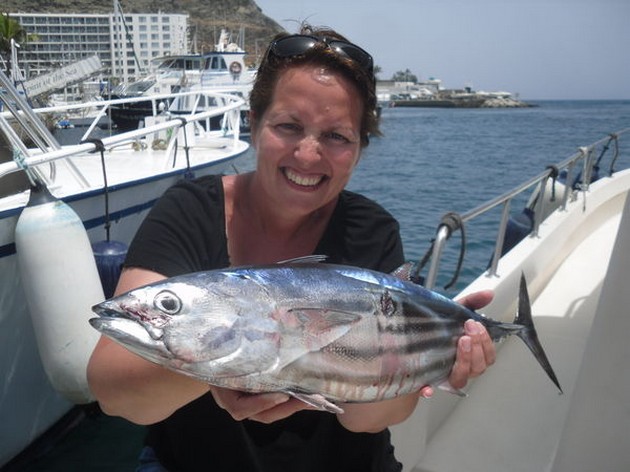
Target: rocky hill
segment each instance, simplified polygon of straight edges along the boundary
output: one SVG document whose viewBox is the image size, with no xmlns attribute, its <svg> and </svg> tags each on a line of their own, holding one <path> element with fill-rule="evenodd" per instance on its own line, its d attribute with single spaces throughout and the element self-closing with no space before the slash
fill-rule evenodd
<svg viewBox="0 0 630 472">
<path fill-rule="evenodd" d="M 188 13 L 191 34 L 196 31 L 198 50 L 207 51 L 212 49 L 221 28 L 226 28 L 235 35 L 244 30 L 244 45 L 249 54 L 249 62 L 255 61 L 257 43 L 259 50 L 274 35 L 284 29 L 278 23 L 263 14 L 261 10 L 253 0 L 120 0 L 124 13 L 150 13 L 160 11 L 164 13 Z M 90 13 L 112 13 L 114 8 L 113 1 L 96 2 L 92 0 L 3 0 L 0 12 L 23 12 Z"/>
</svg>

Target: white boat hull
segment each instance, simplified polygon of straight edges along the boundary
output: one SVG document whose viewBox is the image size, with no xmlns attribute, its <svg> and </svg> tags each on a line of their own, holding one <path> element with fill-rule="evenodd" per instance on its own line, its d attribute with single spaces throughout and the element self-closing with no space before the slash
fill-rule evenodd
<svg viewBox="0 0 630 472">
<path fill-rule="evenodd" d="M 526 238 L 499 261 L 498 276 L 482 275 L 467 287 L 462 294 L 487 289 L 495 290 L 495 300 L 483 311 L 495 319 L 511 320 L 515 309 L 518 280 L 523 272 L 528 278 L 534 319 L 539 335 L 564 391 L 560 396 L 521 343 L 509 337 L 499 348 L 497 363 L 470 386 L 467 398 L 461 399 L 443 393 L 423 403 L 412 418 L 394 428 L 397 455 L 405 464 L 404 470 L 418 472 L 452 472 L 464 470 L 471 472 L 508 471 L 521 472 L 542 471 L 565 472 L 600 470 L 613 471 L 630 470 L 630 452 L 627 441 L 630 434 L 627 394 L 630 389 L 630 372 L 627 366 L 630 350 L 627 335 L 630 329 L 628 281 L 630 277 L 630 200 L 630 171 L 626 170 L 592 184 L 589 191 L 569 204 L 566 210 L 554 213 L 541 225 L 538 236 Z"/>
<path fill-rule="evenodd" d="M 52 387 L 43 369 L 39 357 L 35 335 L 24 295 L 13 244 L 13 235 L 18 217 L 17 211 L 0 213 L 0 298 L 2 309 L 0 313 L 0 345 L 3 353 L 0 357 L 0 408 L 3 425 L 15 425 L 10 428 L 2 428 L 0 432 L 0 464 L 4 464 L 27 446 L 70 410 L 73 404 L 61 397 Z M 181 177 L 180 173 L 156 179 L 147 179 L 143 182 L 110 191 L 111 227 L 111 239 L 129 243 L 140 224 L 157 198 Z M 105 217 L 102 190 L 83 197 L 73 197 L 68 199 L 69 204 L 79 215 L 86 226 L 91 242 L 105 239 L 104 225 Z M 222 172 L 228 170 L 232 159 L 199 171 L 197 175 Z"/>
<path fill-rule="evenodd" d="M 11 130 L 17 113 L 0 114 L 0 126 L 8 141 L 25 156 L 23 164 L 16 161 L 0 163 L 0 179 L 24 166 L 37 170 L 40 179 L 45 179 L 51 194 L 68 204 L 78 214 L 92 243 L 106 239 L 105 222 L 110 221 L 109 239 L 129 244 L 137 229 L 151 207 L 166 189 L 182 178 L 223 173 L 230 170 L 250 146 L 240 140 L 237 120 L 231 118 L 226 129 L 220 132 L 206 132 L 194 122 L 218 115 L 238 116 L 243 101 L 227 96 L 225 106 L 170 121 L 164 117 L 153 127 L 102 139 L 107 182 L 106 192 L 101 155 L 92 143 L 58 149 L 50 143 L 45 151 L 28 149 Z M 15 241 L 15 229 L 21 212 L 28 200 L 30 192 L 24 191 L 0 197 L 0 416 L 3 426 L 0 430 L 0 467 L 14 458 L 71 409 L 74 405 L 55 391 L 42 366 L 32 320 L 25 295 L 29 280 L 19 270 Z M 73 249 L 70 244 L 64 247 L 52 247 L 51 251 L 60 250 L 73 257 Z M 35 124 L 33 131 L 47 140 L 45 130 Z M 108 102 L 94 102 L 85 106 L 107 108 Z M 73 300 L 72 292 L 82 288 L 72 286 L 67 296 L 69 305 Z M 29 112 L 28 106 L 14 99 L 25 112 Z M 30 268 L 38 266 L 31 259 Z M 106 216 L 106 194 L 109 203 Z M 81 352 L 82 356 L 89 356 L 90 352 Z"/>
</svg>

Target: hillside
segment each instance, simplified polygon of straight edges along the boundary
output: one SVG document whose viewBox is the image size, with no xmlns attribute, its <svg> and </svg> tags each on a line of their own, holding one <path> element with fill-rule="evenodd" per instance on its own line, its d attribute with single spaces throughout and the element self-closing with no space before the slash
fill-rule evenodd
<svg viewBox="0 0 630 472">
<path fill-rule="evenodd" d="M 124 13 L 150 13 L 160 11 L 164 13 L 188 13 L 191 29 L 197 31 L 197 46 L 202 51 L 208 51 L 212 49 L 221 28 L 225 27 L 234 34 L 238 34 L 242 27 L 245 31 L 245 49 L 249 52 L 248 63 L 255 60 L 257 39 L 259 49 L 275 34 L 283 29 L 278 23 L 263 14 L 261 10 L 253 0 L 120 0 Z M 0 12 L 19 12 L 96 13 L 112 13 L 114 8 L 112 0 L 101 3 L 90 0 L 3 0 Z"/>
</svg>

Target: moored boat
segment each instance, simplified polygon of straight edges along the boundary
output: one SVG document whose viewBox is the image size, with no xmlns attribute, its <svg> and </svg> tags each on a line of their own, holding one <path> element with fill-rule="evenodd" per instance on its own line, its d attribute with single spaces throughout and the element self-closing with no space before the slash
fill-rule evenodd
<svg viewBox="0 0 630 472">
<path fill-rule="evenodd" d="M 466 399 L 440 393 L 424 403 L 407 422 L 392 428 L 397 457 L 404 463 L 404 470 L 417 472 L 488 471 L 540 471 L 566 472 L 598 470 L 621 471 L 630 468 L 630 451 L 627 446 L 630 421 L 627 406 L 627 393 L 630 389 L 630 370 L 627 366 L 630 350 L 626 337 L 630 324 L 626 309 L 630 303 L 627 281 L 630 277 L 630 171 L 629 167 L 630 133 L 630 127 L 581 148 L 578 152 L 494 199 L 455 218 L 451 215 L 438 227 L 425 284 L 433 287 L 439 270 L 440 256 L 450 235 L 470 221 L 489 217 L 492 209 L 503 210 L 497 230 L 496 249 L 487 270 L 465 288 L 460 295 L 486 289 L 495 291 L 494 301 L 482 311 L 496 320 L 510 321 L 515 314 L 519 279 L 523 273 L 528 281 L 534 319 L 540 339 L 559 378 L 564 394 L 558 395 L 521 345 L 511 338 L 499 345 L 496 364 L 468 386 Z M 510 244 L 510 203 L 533 189 L 527 209 L 530 220 L 525 229 Z"/>
<path fill-rule="evenodd" d="M 4 466 L 49 429 L 77 404 L 90 404 L 90 397 L 73 396 L 78 391 L 59 378 L 67 373 L 64 364 L 64 351 L 71 352 L 81 339 L 66 339 L 63 345 L 54 345 L 55 340 L 67 335 L 67 330 L 42 334 L 40 322 L 62 326 L 83 326 L 83 319 L 42 319 L 47 313 L 34 313 L 26 294 L 36 293 L 40 307 L 70 307 L 88 291 L 82 286 L 68 287 L 64 296 L 56 288 L 45 294 L 33 281 L 46 282 L 46 273 L 52 287 L 60 287 L 67 276 L 88 280 L 91 276 L 89 267 L 69 275 L 45 260 L 50 254 L 63 262 L 76 260 L 80 241 L 62 230 L 56 243 L 57 229 L 42 224 L 51 220 L 54 225 L 60 201 L 77 217 L 88 244 L 102 241 L 128 243 L 151 206 L 166 189 L 179 179 L 229 170 L 248 148 L 248 144 L 240 139 L 239 116 L 243 100 L 233 95 L 207 92 L 185 92 L 185 97 L 200 94 L 219 101 L 222 105 L 176 117 L 166 114 L 155 119 L 153 124 L 132 132 L 95 136 L 99 121 L 112 106 L 126 100 L 104 101 L 34 110 L 21 98 L 4 74 L 0 73 L 4 111 L 0 115 L 0 129 L 13 158 L 0 164 L 0 182 L 5 182 L 6 176 L 27 173 L 33 187 L 43 187 L 54 196 L 53 205 L 42 204 L 43 210 L 28 221 L 27 238 L 16 239 L 16 230 L 26 213 L 25 208 L 33 192 L 27 188 L 18 188 L 0 195 L 0 343 L 3 353 L 0 357 L 0 415 L 4 423 L 0 435 L 0 466 Z M 99 109 L 94 122 L 74 144 L 62 147 L 39 118 L 43 115 L 61 115 L 82 106 Z M 201 124 L 217 116 L 223 116 L 223 128 L 214 132 Z M 25 273 L 20 251 L 38 255 Z M 77 365 L 84 365 L 91 351 L 91 345 L 80 347 Z M 28 247 L 29 237 L 36 235 L 39 247 Z M 78 309 L 89 317 L 89 305 Z M 171 100 L 179 95 L 166 94 L 160 97 Z M 78 377 L 84 376 L 84 369 L 76 368 Z"/>
<path fill-rule="evenodd" d="M 152 97 L 180 91 L 201 90 L 220 90 L 236 94 L 247 99 L 256 72 L 247 67 L 244 60 L 245 50 L 230 40 L 229 32 L 222 29 L 219 40 L 213 51 L 205 53 L 168 56 L 152 59 L 150 68 L 151 72 L 140 80 L 127 84 L 121 84 L 106 94 L 109 99 Z M 120 129 L 125 131 L 137 129 L 147 116 L 152 116 L 170 108 L 172 112 L 179 113 L 190 112 L 190 108 L 186 108 L 183 102 L 173 106 L 169 100 L 162 98 L 157 100 L 137 100 L 113 105 L 111 111 L 111 119 Z M 197 103 L 197 110 L 217 105 L 212 100 L 207 103 Z M 220 125 L 220 115 L 211 121 L 212 129 L 218 129 Z M 243 119 L 248 114 L 245 108 L 242 114 Z"/>
</svg>

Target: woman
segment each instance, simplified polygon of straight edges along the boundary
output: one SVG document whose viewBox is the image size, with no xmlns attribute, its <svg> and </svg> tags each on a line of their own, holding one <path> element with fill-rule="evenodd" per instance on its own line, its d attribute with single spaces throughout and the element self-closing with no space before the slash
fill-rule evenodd
<svg viewBox="0 0 630 472">
<path fill-rule="evenodd" d="M 261 65 L 250 97 L 252 144 L 257 156 L 256 172 L 233 176 L 213 176 L 178 184 L 165 193 L 140 228 L 130 248 L 116 293 L 179 274 L 230 266 L 271 263 L 310 254 L 326 254 L 329 261 L 389 272 L 404 262 L 398 223 L 384 209 L 366 198 L 344 190 L 370 134 L 378 134 L 373 63 L 369 54 L 333 31 L 303 28 L 300 35 L 280 35 L 270 44 Z M 430 386 L 412 395 L 376 403 L 343 405 L 345 413 L 337 415 L 312 410 L 306 404 L 280 393 L 253 395 L 211 386 L 144 361 L 103 336 L 96 347 L 88 368 L 89 383 L 104 411 L 149 426 L 145 453 L 152 464 L 155 456 L 166 470 L 268 471 L 297 470 L 359 470 L 392 471 L 401 469 L 393 454 L 387 427 L 404 420 L 412 413 L 420 397 L 432 394 Z M 494 361 L 494 348 L 484 328 L 470 321 L 458 346 L 457 360 L 449 380 L 453 387 L 460 388 Z M 489 293 L 478 293 L 466 302 L 475 309 L 489 302 Z"/>
</svg>

